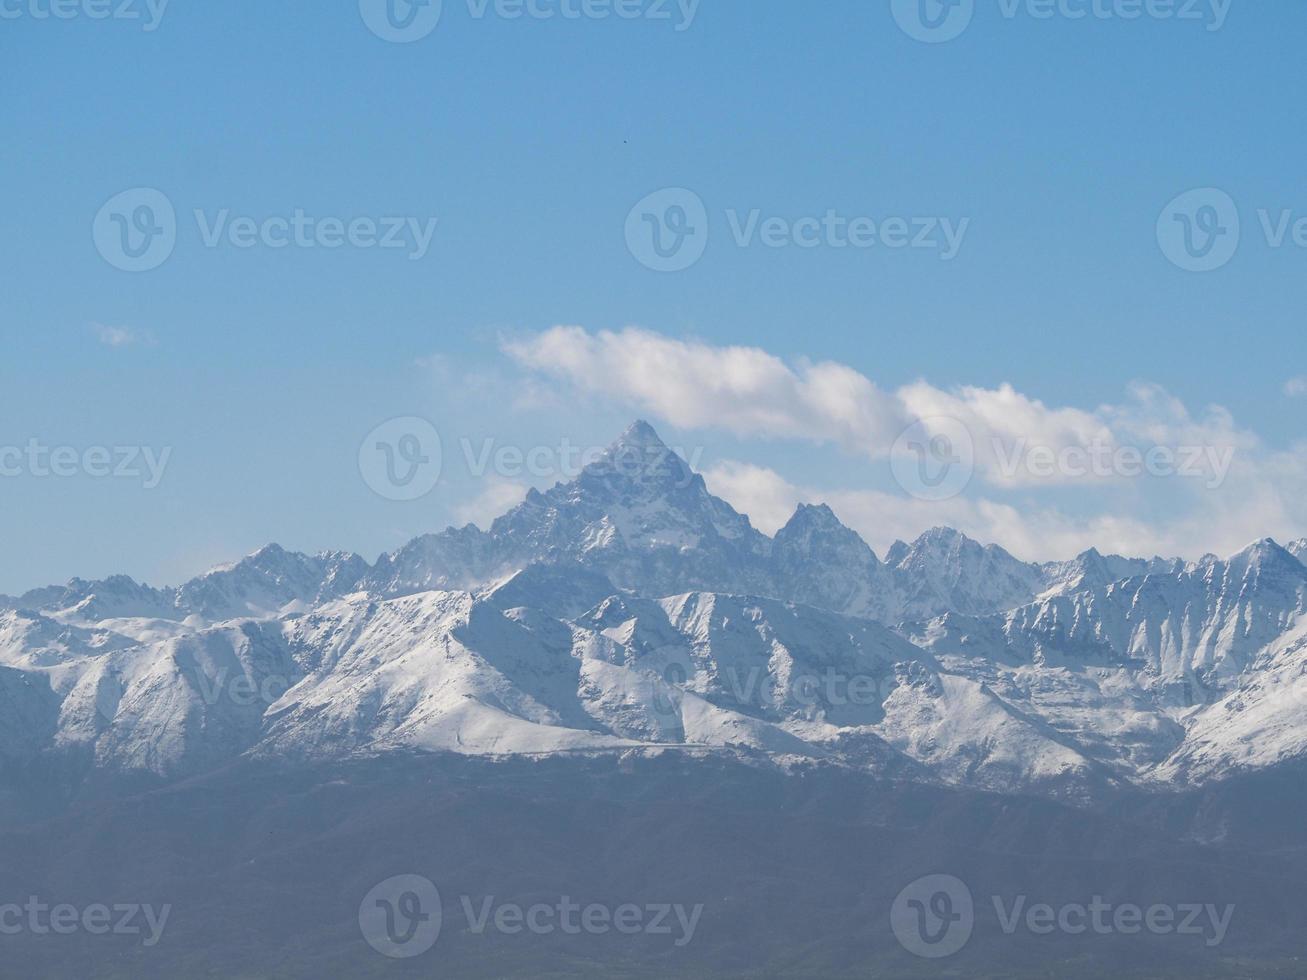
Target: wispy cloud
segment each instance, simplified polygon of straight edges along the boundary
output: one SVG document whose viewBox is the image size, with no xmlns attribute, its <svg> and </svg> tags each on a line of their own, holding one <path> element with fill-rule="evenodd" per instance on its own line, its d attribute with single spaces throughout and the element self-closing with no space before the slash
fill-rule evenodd
<svg viewBox="0 0 1307 980">
<path fill-rule="evenodd" d="M 1243 508 L 1228 498 L 1214 498 L 1161 521 L 1117 511 L 1083 514 L 1069 513 L 1054 505 L 1017 505 L 980 496 L 961 496 L 945 501 L 924 501 L 900 494 L 846 487 L 816 487 L 796 484 L 769 468 L 727 460 L 708 468 L 703 475 L 710 491 L 731 503 L 764 533 L 772 534 L 785 524 L 800 503 L 826 503 L 882 556 L 895 540 L 910 540 L 931 526 L 948 525 L 980 541 L 997 543 L 1024 560 L 1066 559 L 1091 548 L 1128 555 L 1198 557 L 1204 553 L 1230 554 L 1279 527 L 1282 541 L 1297 535 L 1293 523 L 1284 523 L 1281 503 L 1274 492 L 1254 493 Z"/>
<path fill-rule="evenodd" d="M 97 323 L 90 324 L 90 329 L 100 343 L 108 347 L 119 348 L 152 344 L 152 338 L 147 332 L 122 326 L 114 326 Z"/>
<path fill-rule="evenodd" d="M 946 390 L 921 380 L 889 392 L 850 366 L 832 362 L 801 361 L 793 365 L 760 348 L 719 346 L 672 338 L 639 328 L 591 333 L 579 327 L 561 325 L 527 339 L 505 342 L 504 350 L 521 365 L 561 380 L 582 391 L 614 399 L 683 428 L 720 429 L 737 435 L 796 439 L 829 444 L 875 459 L 888 458 L 900 436 L 915 425 L 927 436 L 954 433 L 960 423 L 970 437 L 977 474 L 992 485 L 1012 487 L 1113 480 L 1118 474 L 1094 471 L 1080 476 L 1069 469 L 1012 465 L 1012 460 L 1033 450 L 1056 456 L 1069 452 L 1110 451 L 1119 446 L 1208 446 L 1228 452 L 1251 448 L 1256 438 L 1235 428 L 1229 414 L 1218 408 L 1194 417 L 1183 404 L 1155 385 L 1134 384 L 1123 403 L 1090 409 L 1049 406 L 1004 384 L 992 389 L 966 385 Z"/>
<path fill-rule="evenodd" d="M 493 520 L 524 500 L 529 488 L 528 484 L 503 478 L 492 478 L 485 481 L 476 496 L 456 507 L 454 512 L 456 520 L 460 523 L 473 523 L 484 530 L 488 528 Z"/>
<path fill-rule="evenodd" d="M 1291 378 L 1284 383 L 1283 391 L 1286 396 L 1292 398 L 1297 398 L 1307 396 L 1307 375 L 1304 375 Z"/>
</svg>

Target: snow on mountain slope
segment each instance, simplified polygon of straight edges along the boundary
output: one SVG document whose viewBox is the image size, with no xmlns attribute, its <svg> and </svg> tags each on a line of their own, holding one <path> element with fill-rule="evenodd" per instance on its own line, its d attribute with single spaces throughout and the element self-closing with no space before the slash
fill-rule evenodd
<svg viewBox="0 0 1307 980">
<path fill-rule="evenodd" d="M 772 542 L 771 559 L 777 594 L 798 602 L 880 620 L 892 620 L 894 611 L 888 604 L 893 593 L 889 574 L 872 550 L 856 533 L 841 523 L 828 505 L 800 505 L 791 519 L 776 535 Z"/>
<path fill-rule="evenodd" d="M 1095 549 L 1090 549 L 1070 561 L 1049 563 L 1043 566 L 1044 586 L 1040 598 L 1104 588 L 1114 582 L 1152 573 L 1175 573 L 1183 570 L 1184 564 L 1180 559 L 1134 559 L 1113 555 L 1104 556 Z"/>
<path fill-rule="evenodd" d="M 28 761 L 45 748 L 53 737 L 57 728 L 60 698 L 50 687 L 49 678 L 41 673 L 0 666 L 0 760 Z"/>
<path fill-rule="evenodd" d="M 1011 792 L 1038 792 L 1079 799 L 1127 782 L 1158 787 L 1207 781 L 1307 754 L 1307 546 L 1260 541 L 1228 559 L 1131 559 L 1088 551 L 1067 562 L 1035 565 L 942 527 L 892 547 L 883 561 L 827 507 L 803 505 L 772 539 L 722 501 L 641 422 L 573 481 L 529 497 L 485 531 L 472 527 L 421 537 L 373 566 L 350 554 L 301 555 L 273 545 L 173 589 L 153 589 L 121 576 L 42 589 L 0 603 L 0 755 L 11 761 L 66 754 L 109 768 L 177 778 L 247 753 L 311 760 L 401 750 L 489 755 L 662 750 L 733 753 L 786 766 L 801 760 Z"/>
<path fill-rule="evenodd" d="M 494 754 L 613 749 L 665 745 L 737 748 L 775 754 L 822 757 L 828 750 L 804 736 L 813 726 L 826 739 L 833 733 L 835 716 L 870 723 L 881 716 L 877 691 L 850 707 L 841 693 L 828 694 L 817 682 L 839 688 L 836 666 L 856 673 L 881 668 L 891 654 L 921 657 L 920 652 L 881 627 L 781 604 L 702 594 L 631 603 L 614 595 L 572 625 L 524 605 L 501 608 L 495 592 L 480 601 L 468 593 L 432 592 L 380 601 L 354 597 L 286 621 L 290 650 L 308 675 L 269 710 L 267 735 L 259 751 L 285 754 L 331 755 L 403 747 Z M 785 648 L 793 643 L 802 662 Z M 775 628 L 765 612 L 781 618 Z"/>
<path fill-rule="evenodd" d="M 708 493 L 703 481 L 643 423 L 636 423 L 571 483 L 559 484 L 544 494 L 531 490 L 524 502 L 494 521 L 488 533 L 469 527 L 421 537 L 390 556 L 383 556 L 362 584 L 366 589 L 391 596 L 436 588 L 471 589 L 506 576 L 534 562 L 575 562 L 605 575 L 617 585 L 662 594 L 694 586 L 734 591 L 766 591 L 765 558 L 770 542 L 727 504 Z"/>
<path fill-rule="evenodd" d="M 1086 793 L 1091 785 L 1107 783 L 1106 774 L 1067 739 L 1036 717 L 1028 716 L 997 696 L 985 683 L 957 675 L 933 675 L 921 670 L 909 671 L 885 703 L 886 718 L 881 730 L 889 743 L 923 764 L 944 781 L 1002 792 L 1047 792 L 1077 796 Z"/>
<path fill-rule="evenodd" d="M 892 570 L 900 593 L 897 619 L 928 619 L 947 611 L 978 615 L 1004 610 L 1027 601 L 1037 593 L 1044 582 L 1040 567 L 1019 561 L 996 545 L 983 546 L 951 528 L 937 527 L 925 533 L 909 546 L 898 541 L 887 556 L 887 563 Z"/>
<path fill-rule="evenodd" d="M 907 628 L 907 636 L 937 657 L 943 671 L 984 684 L 990 693 L 1026 717 L 1041 720 L 1063 741 L 1125 781 L 1166 760 L 1184 740 L 1184 727 L 1178 719 L 1183 709 L 1170 710 L 1160 702 L 1149 677 L 1122 665 L 1122 660 L 1099 646 L 1046 645 L 1040 637 L 1027 635 L 1012 626 L 1012 616 L 964 617 L 953 614 Z"/>
<path fill-rule="evenodd" d="M 608 578 L 617 586 L 649 595 L 666 595 L 691 589 L 778 597 L 890 623 L 932 617 L 948 611 L 982 614 L 1004 610 L 1029 601 L 1049 587 L 1050 574 L 1038 565 L 1021 562 L 996 546 L 984 546 L 955 531 L 939 528 L 909 544 L 897 543 L 885 563 L 826 506 L 802 506 L 772 540 L 755 530 L 746 518 L 708 492 L 702 480 L 644 423 L 636 423 L 574 480 L 542 493 L 531 491 L 526 500 L 483 531 L 471 526 L 425 536 L 382 558 L 360 584 L 369 591 L 392 596 L 436 589 L 475 590 L 504 579 L 533 563 L 580 565 Z M 1059 569 L 1065 579 L 1073 572 Z"/>
<path fill-rule="evenodd" d="M 604 576 L 578 565 L 562 564 L 555 565 L 534 563 L 491 587 L 478 593 L 498 608 L 506 610 L 518 607 L 531 607 L 561 619 L 576 619 L 619 590 Z"/>
<path fill-rule="evenodd" d="M 311 605 L 352 592 L 368 569 L 365 561 L 356 555 L 345 553 L 328 553 L 312 556 L 289 552 L 272 543 L 235 564 L 218 567 L 188 582 L 178 590 L 176 606 L 189 614 L 196 614 L 211 622 L 254 616 L 273 615 L 293 604 Z"/>
<path fill-rule="evenodd" d="M 154 589 L 120 576 L 93 583 L 80 580 L 0 601 L 0 608 L 30 608 L 71 623 L 120 625 L 142 641 L 158 638 L 166 623 L 196 618 L 189 628 L 248 616 L 265 617 L 341 597 L 359 589 L 388 597 L 434 590 L 478 591 L 495 586 L 532 565 L 582 566 L 626 589 L 657 596 L 693 589 L 773 596 L 893 624 L 906 619 L 925 619 L 950 611 L 987 614 L 1030 601 L 1053 581 L 1072 582 L 1074 562 L 1049 572 L 947 529 L 932 530 L 911 544 L 896 544 L 886 564 L 826 506 L 801 506 L 773 541 L 755 530 L 746 518 L 708 492 L 702 480 L 644 423 L 636 423 L 573 481 L 528 497 L 484 532 L 472 526 L 419 537 L 370 568 L 359 556 L 345 554 L 302 555 L 271 545 L 236 563 L 216 568 L 174 589 Z M 1105 559 L 1125 570 L 1126 559 Z M 1082 571 L 1076 584 L 1093 583 Z"/>
<path fill-rule="evenodd" d="M 1034 656 L 1046 649 L 1078 657 L 1099 657 L 1131 665 L 1191 704 L 1226 688 L 1247 669 L 1256 655 L 1295 625 L 1307 607 L 1307 568 L 1268 538 L 1223 561 L 1210 555 L 1176 573 L 1143 575 L 1086 592 L 1052 598 L 1014 610 L 1008 617 L 1008 633 L 1026 638 Z"/>
<path fill-rule="evenodd" d="M 1248 674 L 1236 688 L 1216 703 L 1204 707 L 1192 718 L 1184 744 L 1151 776 L 1160 783 L 1199 783 L 1241 771 L 1265 767 L 1307 754 L 1307 621 L 1301 621 L 1265 649 L 1257 670 Z"/>
<path fill-rule="evenodd" d="M 836 728 L 873 725 L 883 718 L 882 703 L 893 683 L 895 665 L 903 661 L 927 659 L 922 652 L 877 624 L 776 601 L 705 593 L 694 593 L 662 599 L 658 605 L 689 657 L 686 687 L 734 709 L 757 713 L 775 720 L 819 722 Z"/>
<path fill-rule="evenodd" d="M 162 776 L 180 776 L 220 764 L 251 747 L 259 739 L 265 710 L 302 675 L 275 625 L 247 621 L 118 651 L 91 660 L 61 705 L 56 747 L 91 754 L 97 765 L 110 769 L 147 771 Z"/>
<path fill-rule="evenodd" d="M 557 621 L 525 611 L 506 613 L 465 593 L 430 592 L 381 601 L 358 597 L 333 603 L 286 625 L 290 648 L 309 674 L 269 710 L 267 735 L 261 750 L 280 754 L 317 756 L 400 747 L 493 754 L 619 747 L 623 742 L 599 729 L 577 700 L 581 665 L 573 655 L 571 630 Z"/>
<path fill-rule="evenodd" d="M 136 582 L 127 576 L 117 575 L 97 582 L 75 578 L 64 586 L 50 586 L 30 591 L 19 597 L 0 600 L 0 608 L 40 611 L 61 618 L 87 622 L 96 622 L 117 617 L 169 617 L 175 615 L 174 596 L 171 590 L 159 590 Z"/>
<path fill-rule="evenodd" d="M 289 552 L 273 543 L 237 562 L 217 567 L 176 588 L 156 589 L 120 575 L 97 581 L 75 579 L 64 586 L 51 586 L 0 601 L 0 609 L 33 610 L 65 622 L 82 625 L 107 624 L 126 619 L 141 624 L 184 621 L 193 616 L 192 627 L 237 618 L 274 616 L 293 603 L 307 606 L 352 592 L 369 567 L 361 557 L 345 553 L 328 553 L 312 556 Z"/>
<path fill-rule="evenodd" d="M 985 546 L 950 528 L 933 528 L 910 543 L 895 542 L 883 564 L 856 533 L 839 522 L 829 507 L 801 505 L 791 521 L 777 533 L 772 545 L 773 595 L 891 624 L 927 620 L 946 613 L 981 615 L 1005 611 L 1043 596 L 1069 595 L 1149 572 L 1179 571 L 1184 563 L 1176 559 L 1130 559 L 1089 551 L 1070 561 L 1038 565 L 1021 561 L 995 545 Z"/>
<path fill-rule="evenodd" d="M 80 658 L 95 656 L 135 644 L 129 638 L 105 629 L 85 628 L 58 622 L 33 611 L 0 612 L 0 664 L 21 669 L 55 668 Z"/>
<path fill-rule="evenodd" d="M 950 615 L 907 632 L 940 660 L 943 670 L 981 681 L 1009 706 L 1046 724 L 1077 750 L 1123 778 L 1167 781 L 1214 778 L 1243 764 L 1270 764 L 1305 751 L 1303 701 L 1297 699 L 1297 678 L 1304 668 L 1303 634 L 1307 627 L 1307 568 L 1266 539 L 1223 561 L 1210 556 L 1173 572 L 1151 573 L 1086 592 L 1047 598 L 1000 616 L 977 619 Z"/>
</svg>

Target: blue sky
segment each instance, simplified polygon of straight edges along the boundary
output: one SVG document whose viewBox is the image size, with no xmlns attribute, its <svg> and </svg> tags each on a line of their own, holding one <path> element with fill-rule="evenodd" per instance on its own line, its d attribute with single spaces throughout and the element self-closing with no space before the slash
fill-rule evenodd
<svg viewBox="0 0 1307 980">
<path fill-rule="evenodd" d="M 1110 547 L 1213 549 L 1256 534 L 1307 534 L 1298 498 L 1305 399 L 1288 382 L 1303 375 L 1307 247 L 1268 243 L 1258 214 L 1307 218 L 1307 112 L 1301 54 L 1307 10 L 1298 4 L 1233 2 L 1219 26 L 1207 1 L 1192 8 L 1205 19 L 1037 16 L 1042 4 L 981 3 L 959 38 L 927 44 L 899 29 L 888 2 L 811 4 L 701 2 L 693 13 L 636 2 L 634 19 L 507 16 L 449 0 L 428 37 L 391 44 L 368 28 L 357 4 L 168 3 L 158 21 L 92 18 L 82 3 L 67 21 L 43 17 L 49 0 L 8 0 L 0 27 L 4 298 L 0 305 L 0 446 L 170 448 L 158 487 L 130 477 L 7 475 L 0 479 L 0 592 L 119 570 L 157 583 L 177 580 L 273 540 L 297 549 L 352 548 L 371 558 L 419 533 L 486 512 L 549 474 L 469 474 L 461 444 L 529 447 L 605 443 L 635 415 L 648 415 L 670 442 L 695 447 L 723 493 L 776 514 L 799 498 L 831 497 L 874 544 L 946 520 L 1036 557 L 1057 557 L 1099 533 Z M 806 361 L 838 363 L 887 394 L 924 379 L 935 393 L 1013 390 L 1049 411 L 1075 409 L 1050 438 L 1082 439 L 1091 418 L 1135 440 L 1235 442 L 1247 464 L 1221 493 L 1174 479 L 1111 487 L 981 479 L 940 508 L 901 498 L 882 446 L 923 400 L 897 398 L 879 422 L 849 435 L 835 410 L 774 421 L 739 406 L 766 397 L 744 381 L 692 410 L 577 375 L 538 343 L 543 335 L 590 346 L 588 368 L 650 353 L 634 324 L 674 356 L 637 365 L 641 376 L 736 345 L 763 350 L 803 382 Z M 773 219 L 968 219 L 954 257 L 932 248 L 737 245 L 730 222 Z M 205 245 L 205 228 L 221 219 L 292 217 L 297 210 L 314 218 L 437 221 L 428 249 L 392 248 Z M 359 444 L 375 426 L 400 415 L 428 418 L 442 437 L 445 467 L 434 490 L 416 501 L 386 500 L 359 477 Z M 1218 270 L 1192 273 L 1167 260 L 1155 228 L 1167 203 L 1193 188 L 1219 188 L 1239 209 L 1240 247 Z M 665 187 L 689 189 L 705 206 L 708 244 L 700 260 L 678 272 L 651 271 L 628 248 L 623 229 L 636 202 Z M 175 248 L 156 269 L 127 273 L 98 252 L 92 223 L 115 195 L 142 186 L 162 192 L 177 212 Z M 992 398 L 963 396 L 949 411 L 1010 434 L 1029 413 L 994 423 Z M 1128 394 L 1142 380 L 1183 404 L 1189 421 Z M 1099 0 L 1099 12 L 1129 12 L 1131 0 Z M 585 333 L 547 334 L 562 323 Z"/>
</svg>

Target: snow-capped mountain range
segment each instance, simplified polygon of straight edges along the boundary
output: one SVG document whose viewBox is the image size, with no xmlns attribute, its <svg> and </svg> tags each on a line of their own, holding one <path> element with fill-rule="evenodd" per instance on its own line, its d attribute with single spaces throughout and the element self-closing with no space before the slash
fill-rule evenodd
<svg viewBox="0 0 1307 980">
<path fill-rule="evenodd" d="M 105 770 L 177 779 L 243 756 L 317 760 L 399 751 L 486 755 L 663 752 L 728 754 L 763 766 L 842 766 L 897 778 L 1082 799 L 1125 785 L 1160 791 L 1212 781 L 1307 754 L 1307 539 L 1282 547 L 1268 538 L 1226 559 L 1127 558 L 1087 552 L 1070 561 L 1034 565 L 942 527 L 878 556 L 826 506 L 802 506 L 773 538 L 762 534 L 705 484 L 645 423 L 636 423 L 576 480 L 528 497 L 484 531 L 472 526 L 420 537 L 372 565 L 351 554 L 300 555 L 272 545 L 175 588 L 155 589 L 120 576 L 0 598 L 0 760 L 15 766 L 60 757 Z"/>
</svg>

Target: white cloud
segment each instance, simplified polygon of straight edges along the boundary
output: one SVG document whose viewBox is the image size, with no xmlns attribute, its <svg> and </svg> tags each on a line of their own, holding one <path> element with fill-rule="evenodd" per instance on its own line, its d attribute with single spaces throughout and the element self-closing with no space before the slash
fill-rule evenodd
<svg viewBox="0 0 1307 980">
<path fill-rule="evenodd" d="M 801 363 L 793 367 L 759 348 L 713 346 L 702 342 L 678 340 L 639 328 L 591 333 L 580 327 L 556 327 L 528 339 L 504 342 L 504 350 L 521 364 L 561 379 L 586 392 L 615 398 L 682 428 L 718 427 L 739 435 L 764 435 L 837 443 L 852 451 L 885 452 L 908 422 L 897 399 L 879 390 L 869 379 L 848 367 L 834 363 Z"/>
<path fill-rule="evenodd" d="M 488 529 L 493 520 L 524 500 L 529 488 L 527 484 L 499 477 L 486 477 L 476 496 L 453 509 L 455 518 L 458 524 L 474 523 L 483 530 Z"/>
<path fill-rule="evenodd" d="M 111 326 L 98 323 L 91 323 L 91 330 L 102 345 L 118 348 L 150 343 L 151 339 L 147 333 L 122 326 Z"/>
<path fill-rule="evenodd" d="M 937 503 L 879 491 L 855 489 L 821 489 L 794 485 L 772 469 L 725 460 L 703 473 L 709 489 L 749 516 L 758 529 L 770 535 L 786 523 L 799 503 L 826 503 L 882 557 L 896 540 L 910 541 L 929 528 L 942 525 L 956 528 L 976 540 L 998 544 L 1025 561 L 1066 559 L 1093 547 L 1104 553 L 1195 558 L 1204 553 L 1231 554 L 1277 527 L 1281 541 L 1296 536 L 1273 492 L 1250 498 L 1213 497 L 1207 505 L 1158 524 L 1120 513 L 1069 514 L 1055 507 L 1029 508 L 983 498 L 958 497 Z"/>
<path fill-rule="evenodd" d="M 710 492 L 730 503 L 739 512 L 748 515 L 752 524 L 765 534 L 772 535 L 787 523 L 800 503 L 821 502 L 815 499 L 815 494 L 793 485 L 774 470 L 746 463 L 725 460 L 704 471 L 702 475 Z"/>
<path fill-rule="evenodd" d="M 1218 405 L 1195 412 L 1156 384 L 1134 383 L 1120 402 L 1088 409 L 1048 405 L 1005 384 L 991 390 L 970 385 L 945 390 L 922 380 L 888 392 L 849 366 L 830 362 L 787 362 L 760 348 L 720 346 L 672 338 L 639 328 L 592 333 L 580 327 L 557 327 L 502 346 L 518 364 L 578 391 L 667 421 L 680 428 L 725 431 L 735 435 L 804 440 L 883 460 L 904 428 L 921 419 L 930 434 L 940 418 L 962 423 L 974 441 L 976 476 L 966 494 L 940 503 L 869 489 L 819 489 L 796 484 L 775 471 L 740 463 L 720 463 L 705 475 L 712 487 L 769 532 L 783 524 L 798 502 L 829 502 L 878 549 L 938 524 L 948 524 L 1028 558 L 1065 557 L 1090 547 L 1130 554 L 1228 553 L 1265 534 L 1284 539 L 1307 533 L 1307 445 L 1274 452 Z M 1064 455 L 1094 447 L 1116 453 L 1165 449 L 1189 474 L 1138 477 L 1114 465 L 1099 473 L 1063 466 Z M 1060 455 L 1054 473 L 1038 471 L 1025 463 L 1036 446 Z"/>
<path fill-rule="evenodd" d="M 1288 397 L 1295 398 L 1307 396 L 1307 375 L 1292 377 L 1284 383 L 1283 390 L 1284 394 Z"/>
<path fill-rule="evenodd" d="M 1132 385 L 1126 403 L 1091 410 L 1049 406 L 1005 384 L 993 389 L 962 385 L 949 391 L 920 380 L 889 393 L 851 367 L 831 362 L 789 364 L 763 349 L 673 339 L 638 327 L 592 333 L 580 327 L 559 326 L 526 339 L 506 342 L 503 349 L 522 366 L 568 383 L 573 389 L 611 399 L 684 428 L 716 428 L 743 436 L 798 439 L 835 445 L 877 460 L 893 453 L 896 439 L 917 422 L 932 436 L 957 434 L 959 422 L 968 434 L 979 479 L 996 486 L 1016 487 L 1120 481 L 1116 467 L 1067 466 L 1061 460 L 1114 453 L 1123 447 L 1211 447 L 1221 451 L 1201 463 L 1218 476 L 1229 453 L 1256 445 L 1255 437 L 1238 431 L 1227 413 L 1215 407 L 1199 420 L 1158 386 Z M 1036 467 L 1032 452 L 1056 456 L 1057 466 Z"/>
</svg>

